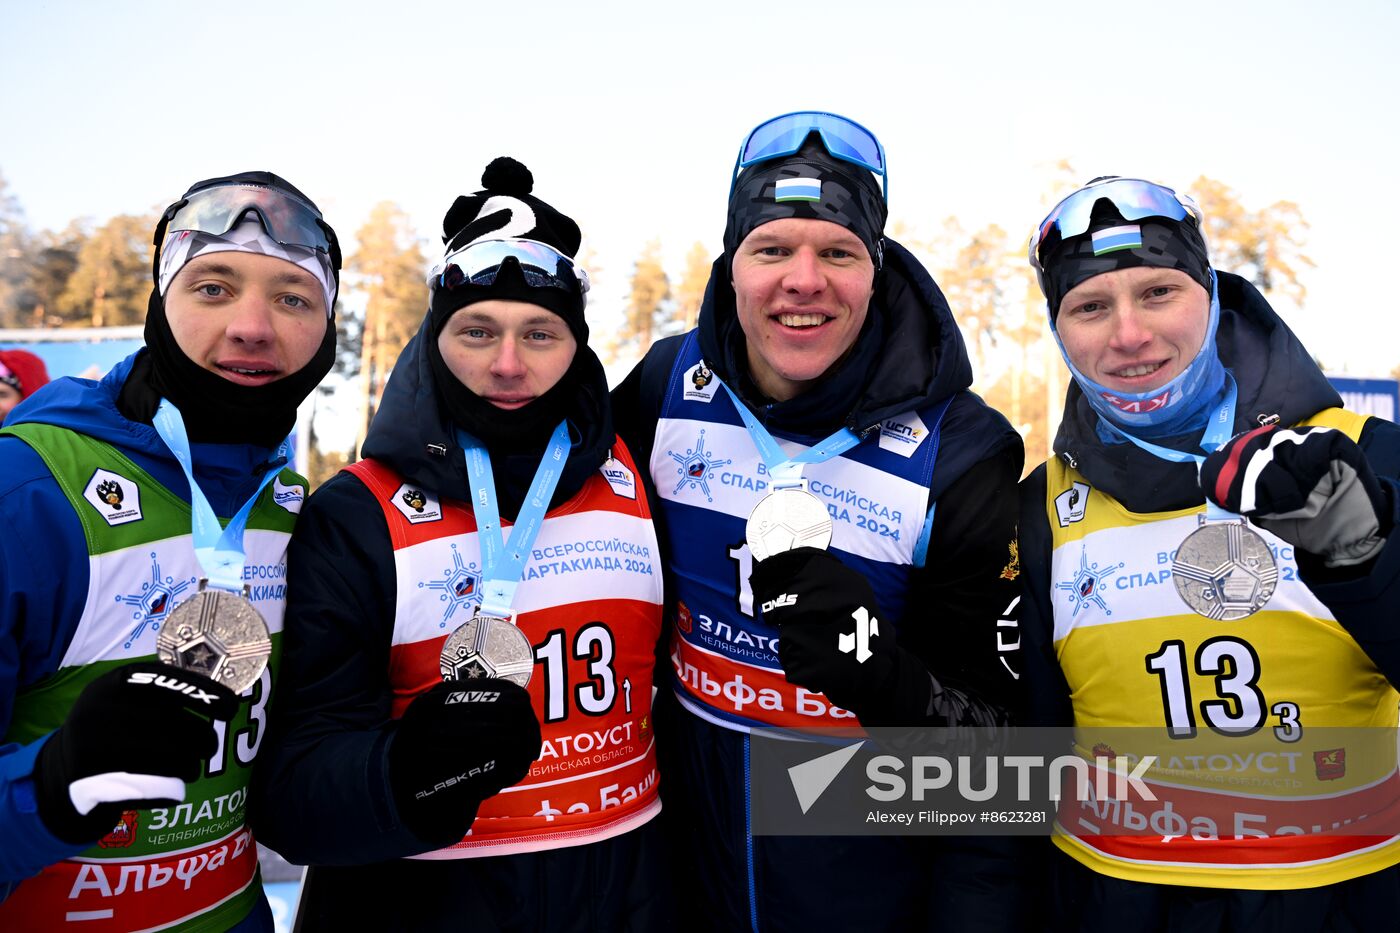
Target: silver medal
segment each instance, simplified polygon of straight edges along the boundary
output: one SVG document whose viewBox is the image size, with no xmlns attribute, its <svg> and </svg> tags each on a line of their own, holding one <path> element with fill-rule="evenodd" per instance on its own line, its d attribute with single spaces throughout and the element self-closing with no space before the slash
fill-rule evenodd
<svg viewBox="0 0 1400 933">
<path fill-rule="evenodd" d="M 501 678 L 525 688 L 529 684 L 534 666 L 533 648 L 527 636 L 508 618 L 486 615 L 477 615 L 454 631 L 447 639 L 440 654 L 440 672 L 444 681 L 458 681 L 482 678 Z"/>
<path fill-rule="evenodd" d="M 746 537 L 753 559 L 761 561 L 775 554 L 801 547 L 815 547 L 823 550 L 829 547 L 833 532 L 833 524 L 827 510 L 821 501 L 801 487 L 785 487 L 772 490 L 756 505 L 747 521 Z"/>
<path fill-rule="evenodd" d="M 260 678 L 268 663 L 272 650 L 269 628 L 260 613 L 245 596 L 215 588 L 202 588 L 197 594 L 176 606 L 170 613 L 157 635 L 156 652 L 160 660 L 185 670 L 201 674 L 226 686 L 236 694 L 241 694 Z"/>
<path fill-rule="evenodd" d="M 1267 543 L 1244 520 L 1207 523 L 1202 514 L 1199 527 L 1182 541 L 1172 568 L 1173 581 L 1182 600 L 1198 614 L 1217 621 L 1234 621 L 1247 617 L 1265 606 L 1276 588 L 1278 577 L 1277 565 Z"/>
</svg>

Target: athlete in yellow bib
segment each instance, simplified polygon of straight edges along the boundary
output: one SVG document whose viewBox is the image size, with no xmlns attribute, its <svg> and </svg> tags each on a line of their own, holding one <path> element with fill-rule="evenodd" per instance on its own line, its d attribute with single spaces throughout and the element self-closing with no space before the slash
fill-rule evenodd
<svg viewBox="0 0 1400 933">
<path fill-rule="evenodd" d="M 1030 259 L 1047 300 L 1051 327 L 1073 376 L 1052 458 L 1023 482 L 1020 534 L 1025 590 L 1022 621 L 1033 723 L 1074 726 L 1081 753 L 1113 760 L 1156 755 L 1147 776 L 1157 800 L 1062 802 L 1051 856 L 1056 922 L 1065 930 L 1117 929 L 1129 917 L 1135 931 L 1312 931 L 1386 928 L 1400 911 L 1395 744 L 1400 650 L 1390 630 L 1399 547 L 1390 545 L 1400 464 L 1400 429 L 1347 411 L 1306 350 L 1247 280 L 1210 267 L 1198 205 L 1170 189 L 1134 178 L 1097 178 L 1059 203 L 1031 236 Z"/>
</svg>

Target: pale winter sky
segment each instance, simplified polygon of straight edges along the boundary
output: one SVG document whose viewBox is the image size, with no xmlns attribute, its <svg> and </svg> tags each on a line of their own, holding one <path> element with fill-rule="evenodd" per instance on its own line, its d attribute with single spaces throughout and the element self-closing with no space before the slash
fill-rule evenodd
<svg viewBox="0 0 1400 933">
<path fill-rule="evenodd" d="M 892 219 L 931 234 L 951 214 L 970 232 L 994 222 L 1020 236 L 1042 216 L 1055 163 L 1067 157 L 1083 175 L 1133 174 L 1184 187 L 1202 173 L 1231 185 L 1251 208 L 1293 199 L 1308 219 L 1307 306 L 1279 309 L 1329 369 L 1383 376 L 1400 363 L 1400 300 L 1383 278 L 1398 267 L 1393 224 L 1399 222 L 1400 5 L 1382 0 L 1125 3 L 1025 2 L 795 3 L 469 2 L 105 2 L 0 0 L 0 168 L 35 228 L 163 206 L 196 179 L 254 168 L 276 170 L 313 197 L 343 236 L 352 234 L 378 200 L 398 202 L 427 241 L 454 195 L 475 190 L 486 161 L 508 153 L 533 169 L 538 194 L 579 221 L 605 284 L 590 310 L 598 334 L 616 314 L 632 262 L 650 237 L 661 236 L 673 280 L 696 239 L 718 253 L 733 155 L 744 132 L 766 117 L 802 107 L 828 109 L 854 117 L 879 134 L 889 154 Z"/>
</svg>

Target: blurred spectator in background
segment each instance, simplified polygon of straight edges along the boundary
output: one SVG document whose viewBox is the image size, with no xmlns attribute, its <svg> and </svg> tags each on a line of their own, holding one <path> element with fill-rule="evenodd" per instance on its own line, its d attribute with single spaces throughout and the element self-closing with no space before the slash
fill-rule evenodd
<svg viewBox="0 0 1400 933">
<path fill-rule="evenodd" d="M 43 360 L 27 350 L 0 350 L 0 424 L 17 405 L 49 382 L 49 376 Z"/>
</svg>

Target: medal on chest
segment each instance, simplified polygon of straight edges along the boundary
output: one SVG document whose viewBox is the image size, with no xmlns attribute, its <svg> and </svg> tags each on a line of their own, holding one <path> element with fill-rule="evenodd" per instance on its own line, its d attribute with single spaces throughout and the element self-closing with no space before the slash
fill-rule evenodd
<svg viewBox="0 0 1400 933">
<path fill-rule="evenodd" d="M 187 431 L 177 408 L 162 398 L 152 425 L 183 468 L 190 489 L 191 533 L 196 559 L 205 573 L 197 593 L 174 607 L 158 632 L 155 651 L 160 661 L 208 677 L 240 695 L 260 679 L 272 655 L 271 629 L 249 598 L 243 575 L 246 559 L 244 533 L 254 504 L 278 474 L 281 465 L 290 459 L 290 448 L 284 440 L 267 466 L 261 484 L 223 528 L 195 477 Z"/>
<path fill-rule="evenodd" d="M 1172 575 L 1176 590 L 1185 604 L 1198 614 L 1217 621 L 1235 621 L 1251 615 L 1265 606 L 1273 595 L 1279 576 L 1276 561 L 1266 541 L 1241 517 L 1236 520 L 1208 522 L 1204 514 L 1199 518 L 1199 526 L 1181 542 L 1172 567 Z"/>
<path fill-rule="evenodd" d="M 511 618 L 482 614 L 478 609 L 478 614 L 452 632 L 444 644 L 440 656 L 440 672 L 444 681 L 459 681 L 483 678 L 496 678 L 508 680 L 522 687 L 528 687 L 534 667 L 533 645 Z"/>
<path fill-rule="evenodd" d="M 723 386 L 757 449 L 771 482 L 771 488 L 753 509 L 746 523 L 746 540 L 754 560 L 761 561 L 775 554 L 801 547 L 829 548 L 833 534 L 833 522 L 824 504 L 808 491 L 808 482 L 801 474 L 807 465 L 826 462 L 857 446 L 862 439 L 848 428 L 843 428 L 797 455 L 789 456 L 756 417 L 728 387 Z"/>
<path fill-rule="evenodd" d="M 526 635 L 518 628 L 512 604 L 530 552 L 540 530 L 570 450 L 567 422 L 561 422 L 555 429 L 516 518 L 508 542 L 503 540 L 493 474 L 488 452 L 481 441 L 461 430 L 456 435 L 463 449 L 472 490 L 471 501 L 482 559 L 482 601 L 473 617 L 449 635 L 439 655 L 440 673 L 445 682 L 497 677 L 527 687 L 534 669 L 534 648 Z"/>
<path fill-rule="evenodd" d="M 1205 511 L 1199 516 L 1198 525 L 1180 544 L 1171 570 L 1175 589 L 1186 606 L 1199 615 L 1217 621 L 1235 621 L 1251 615 L 1267 605 L 1277 585 L 1278 571 L 1275 559 L 1264 539 L 1249 526 L 1247 519 L 1223 509 L 1207 498 Z M 1228 441 L 1233 429 L 1237 387 L 1232 375 L 1226 371 L 1224 394 L 1208 421 L 1199 447 L 1212 452 Z M 1165 461 L 1196 464 L 1197 476 L 1206 457 L 1200 454 L 1163 447 L 1135 436 L 1103 418 L 1100 423 L 1139 448 Z"/>
<path fill-rule="evenodd" d="M 260 678 L 268 664 L 272 651 L 270 630 L 262 615 L 244 595 L 214 588 L 202 588 L 194 596 L 178 604 L 171 612 L 157 635 L 156 652 L 159 659 L 182 669 L 198 673 L 226 686 L 236 694 L 241 694 Z"/>
<path fill-rule="evenodd" d="M 812 547 L 824 550 L 829 548 L 833 533 L 833 523 L 824 505 L 806 489 L 805 481 L 800 485 L 773 489 L 759 501 L 749 516 L 746 526 L 746 539 L 754 559 L 760 561 L 775 554 L 801 547 Z"/>
</svg>

